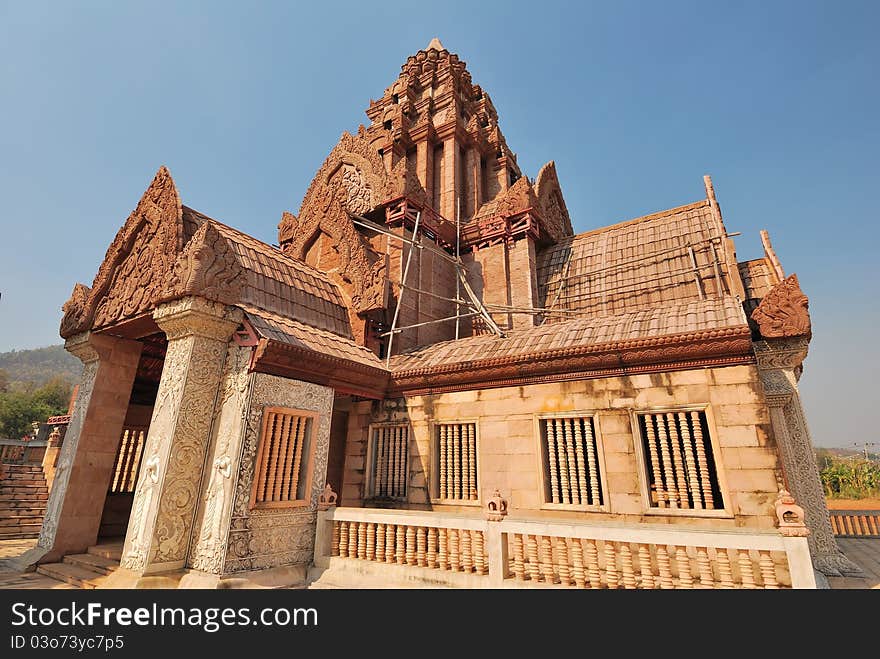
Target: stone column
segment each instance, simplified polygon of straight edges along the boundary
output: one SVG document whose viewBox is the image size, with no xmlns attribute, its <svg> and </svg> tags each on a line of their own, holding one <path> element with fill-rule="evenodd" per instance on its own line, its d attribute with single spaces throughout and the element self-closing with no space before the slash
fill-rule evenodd
<svg viewBox="0 0 880 659">
<path fill-rule="evenodd" d="M 67 553 L 81 553 L 96 542 L 105 500 L 111 479 L 124 421 L 142 347 L 140 342 L 87 332 L 68 338 L 64 347 L 83 362 L 84 367 L 71 420 L 61 448 L 38 544 L 38 555 L 32 555 L 30 559 L 45 562 L 57 561 Z"/>
<path fill-rule="evenodd" d="M 770 414 L 771 423 L 782 461 L 788 489 L 805 512 L 805 521 L 811 532 L 808 539 L 814 567 L 827 576 L 853 575 L 858 576 L 863 574 L 861 569 L 840 552 L 834 536 L 816 461 L 815 455 L 797 385 L 802 363 L 807 353 L 808 339 L 804 337 L 768 339 L 754 343 L 758 366 Z"/>
<path fill-rule="evenodd" d="M 230 336 L 241 321 L 241 310 L 195 297 L 188 297 L 159 305 L 152 315 L 169 340 L 162 375 L 145 448 L 121 562 L 122 567 L 136 574 L 146 574 L 181 569 L 185 564 L 199 498 L 199 490 L 219 386 Z"/>
</svg>

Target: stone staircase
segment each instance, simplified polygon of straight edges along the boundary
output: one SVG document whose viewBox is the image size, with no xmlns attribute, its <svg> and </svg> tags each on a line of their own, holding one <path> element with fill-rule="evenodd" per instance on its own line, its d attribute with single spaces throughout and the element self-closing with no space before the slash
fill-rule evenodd
<svg viewBox="0 0 880 659">
<path fill-rule="evenodd" d="M 2 464 L 0 468 L 0 528 L 0 540 L 13 539 L 38 538 L 41 528 L 48 498 L 48 489 L 41 465 L 19 464 Z"/>
<path fill-rule="evenodd" d="M 124 544 L 120 541 L 98 545 L 88 548 L 87 553 L 66 555 L 60 563 L 51 563 L 38 565 L 36 569 L 37 573 L 44 575 L 82 589 L 94 589 L 98 587 L 118 568 Z"/>
</svg>

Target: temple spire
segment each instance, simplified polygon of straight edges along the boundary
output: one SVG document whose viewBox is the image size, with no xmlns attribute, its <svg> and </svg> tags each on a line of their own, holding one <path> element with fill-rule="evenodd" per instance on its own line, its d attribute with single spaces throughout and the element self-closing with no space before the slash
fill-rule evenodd
<svg viewBox="0 0 880 659">
<path fill-rule="evenodd" d="M 429 50 L 433 49 L 439 51 L 447 50 L 445 48 L 437 37 L 434 37 L 429 44 L 425 50 Z"/>
</svg>

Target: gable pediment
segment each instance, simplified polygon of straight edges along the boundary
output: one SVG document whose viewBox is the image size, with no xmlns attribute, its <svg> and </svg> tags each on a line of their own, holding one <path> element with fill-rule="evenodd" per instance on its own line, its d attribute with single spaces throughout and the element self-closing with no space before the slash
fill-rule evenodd
<svg viewBox="0 0 880 659">
<path fill-rule="evenodd" d="M 108 249 L 91 288 L 77 283 L 70 299 L 63 307 L 64 313 L 60 329 L 61 337 L 66 338 L 88 330 L 105 328 L 139 316 L 152 310 L 158 304 L 177 257 L 182 251 L 185 238 L 180 197 L 169 171 L 163 165 L 133 211 L 129 216 Z"/>
</svg>

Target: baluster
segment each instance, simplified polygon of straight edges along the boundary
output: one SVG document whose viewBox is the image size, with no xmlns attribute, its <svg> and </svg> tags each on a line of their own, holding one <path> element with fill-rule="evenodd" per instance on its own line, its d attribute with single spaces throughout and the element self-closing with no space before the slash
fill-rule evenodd
<svg viewBox="0 0 880 659">
<path fill-rule="evenodd" d="M 462 474 L 461 473 L 461 424 L 456 424 L 452 427 L 453 437 L 453 488 L 451 497 L 457 499 L 461 499 Z"/>
<path fill-rule="evenodd" d="M 135 432 L 135 451 L 131 465 L 126 480 L 126 492 L 134 492 L 135 487 L 146 439 L 146 433 L 143 429 Z"/>
<path fill-rule="evenodd" d="M 656 587 L 654 577 L 649 546 L 643 543 L 638 545 L 638 558 L 641 577 L 641 589 L 653 589 Z"/>
<path fill-rule="evenodd" d="M 348 556 L 351 558 L 357 558 L 358 556 L 357 544 L 359 523 L 355 522 L 349 522 L 348 551 Z"/>
<path fill-rule="evenodd" d="M 474 561 L 475 569 L 477 574 L 484 575 L 488 573 L 488 568 L 485 553 L 485 546 L 483 532 L 478 530 L 473 532 L 473 541 Z"/>
<path fill-rule="evenodd" d="M 438 559 L 439 567 L 444 570 L 449 569 L 448 552 L 448 532 L 446 528 L 439 528 L 438 533 L 439 542 Z"/>
<path fill-rule="evenodd" d="M 555 432 L 555 419 L 547 419 L 546 424 L 548 451 L 548 458 L 551 486 L 551 495 L 552 503 L 560 503 L 559 483 L 557 472 L 557 463 L 556 458 L 557 442 Z"/>
<path fill-rule="evenodd" d="M 695 445 L 700 484 L 704 503 L 706 509 L 714 509 L 714 504 L 704 437 L 699 412 L 691 412 L 692 428 Z"/>
<path fill-rule="evenodd" d="M 672 460 L 672 454 L 665 422 L 665 420 L 662 414 L 652 415 L 656 421 L 657 426 L 658 440 L 663 465 L 664 477 L 664 487 L 670 508 L 676 509 L 679 507 L 678 502 L 678 489 L 676 481 L 676 476 Z"/>
<path fill-rule="evenodd" d="M 468 498 L 475 501 L 479 498 L 477 476 L 476 447 L 475 428 L 475 424 L 468 424 L 467 428 L 469 461 L 471 472 L 470 478 L 471 486 Z"/>
<path fill-rule="evenodd" d="M 562 422 L 565 441 L 565 452 L 567 473 L 568 489 L 571 503 L 582 503 L 576 495 L 578 484 L 578 477 L 575 462 L 575 456 L 571 426 L 573 420 L 563 419 Z"/>
<path fill-rule="evenodd" d="M 779 589 L 779 583 L 776 578 L 775 567 L 769 551 L 759 551 L 759 563 L 761 575 L 765 590 L 766 589 Z"/>
<path fill-rule="evenodd" d="M 680 412 L 678 418 L 684 450 L 685 462 L 691 496 L 693 500 L 693 508 L 698 509 L 703 509 L 703 502 L 698 473 L 695 460 L 690 431 L 688 424 L 686 413 Z"/>
<path fill-rule="evenodd" d="M 543 581 L 547 583 L 556 583 L 554 575 L 552 561 L 552 550 L 550 538 L 547 536 L 540 536 L 539 556 L 540 564 L 540 569 Z"/>
<path fill-rule="evenodd" d="M 461 498 L 464 500 L 470 500 L 470 490 L 471 486 L 470 477 L 471 473 L 470 456 L 468 449 L 466 427 L 470 424 L 464 425 L 460 426 L 462 437 L 461 455 L 462 465 L 462 489 Z"/>
<path fill-rule="evenodd" d="M 540 581 L 540 571 L 538 557 L 538 543 L 537 536 L 531 535 L 526 535 L 526 547 L 528 559 L 528 563 L 527 565 L 530 581 L 535 582 Z"/>
<path fill-rule="evenodd" d="M 449 556 L 450 570 L 455 571 L 459 571 L 461 567 L 460 558 L 460 550 L 459 533 L 457 529 L 449 529 Z"/>
<path fill-rule="evenodd" d="M 748 551 L 746 550 L 738 550 L 738 563 L 740 571 L 740 577 L 743 587 L 747 589 L 753 589 L 757 588 L 754 575 L 752 561 Z"/>
<path fill-rule="evenodd" d="M 663 508 L 667 507 L 667 497 L 661 469 L 652 415 L 648 414 L 643 416 L 648 443 L 651 467 L 658 507 Z"/>
<path fill-rule="evenodd" d="M 406 537 L 405 539 L 406 529 L 405 525 L 396 525 L 395 550 L 395 559 L 397 564 L 404 564 L 406 561 Z"/>
<path fill-rule="evenodd" d="M 395 560 L 395 547 L 396 529 L 394 524 L 386 524 L 385 547 L 385 563 L 393 563 Z"/>
<path fill-rule="evenodd" d="M 382 523 L 377 524 L 376 537 L 376 541 L 375 560 L 379 562 L 385 561 L 386 553 L 386 525 Z"/>
<path fill-rule="evenodd" d="M 415 555 L 416 557 L 416 531 L 414 526 L 407 526 L 405 536 L 405 563 L 408 565 L 416 565 Z"/>
<path fill-rule="evenodd" d="M 696 552 L 696 558 L 701 588 L 712 589 L 715 587 L 710 561 L 709 561 L 707 548 L 703 547 L 697 547 Z"/>
<path fill-rule="evenodd" d="M 122 491 L 124 467 L 129 451 L 129 446 L 133 435 L 133 431 L 129 429 L 123 429 L 120 440 L 120 444 L 115 462 L 115 471 L 112 480 L 110 491 L 115 493 Z"/>
<path fill-rule="evenodd" d="M 719 575 L 719 588 L 726 589 L 731 589 L 735 587 L 728 551 L 725 547 L 715 551 Z"/>
<path fill-rule="evenodd" d="M 266 473 L 264 485 L 265 487 L 263 501 L 272 501 L 274 489 L 274 481 L 277 468 L 279 438 L 282 432 L 282 426 L 288 422 L 288 417 L 281 415 L 276 415 L 274 421 L 274 427 L 271 439 L 266 446 L 267 462 L 269 466 Z"/>
<path fill-rule="evenodd" d="M 339 556 L 340 529 L 339 531 L 340 522 L 334 521 L 333 523 L 331 541 L 331 556 Z"/>
<path fill-rule="evenodd" d="M 582 420 L 585 425 L 589 425 L 589 419 L 573 418 L 575 456 L 578 480 L 578 491 L 579 503 L 587 505 L 591 504 L 596 505 L 596 497 L 591 501 L 589 497 L 589 493 L 587 485 L 587 470 L 584 455 L 584 439 L 581 427 Z M 591 472 L 592 478 L 592 467 Z"/>
<path fill-rule="evenodd" d="M 387 486 L 389 469 L 388 458 L 387 435 L 385 428 L 375 428 L 374 433 L 375 441 L 377 445 L 379 467 L 376 472 L 379 474 L 377 491 L 377 495 L 382 496 L 387 496 L 388 490 Z"/>
<path fill-rule="evenodd" d="M 365 522 L 358 523 L 357 546 L 357 557 L 360 559 L 366 559 L 366 533 L 368 524 Z"/>
<path fill-rule="evenodd" d="M 619 586 L 619 575 L 617 567 L 615 547 L 611 541 L 605 540 L 604 545 L 605 567 L 607 587 L 610 589 L 617 589 Z"/>
<path fill-rule="evenodd" d="M 602 587 L 601 578 L 601 573 L 598 558 L 598 550 L 594 540 L 581 539 L 581 543 L 583 552 L 584 553 L 588 579 L 592 589 L 599 589 Z"/>
<path fill-rule="evenodd" d="M 675 420 L 675 416 L 671 413 L 667 413 L 666 418 L 670 441 L 672 449 L 675 479 L 679 499 L 681 508 L 691 508 L 688 493 L 686 477 L 679 437 L 678 429 Z"/>
<path fill-rule="evenodd" d="M 557 460 L 559 467 L 559 472 L 561 496 L 561 502 L 566 504 L 571 503 L 571 483 L 569 477 L 569 465 L 567 459 L 567 446 L 570 442 L 569 437 L 568 425 L 561 418 L 554 421 L 557 425 Z"/>
<path fill-rule="evenodd" d="M 675 587 L 673 581 L 669 556 L 665 545 L 658 545 L 656 551 L 658 567 L 660 587 L 662 589 L 671 589 Z"/>
<path fill-rule="evenodd" d="M 408 465 L 408 428 L 402 425 L 399 429 L 399 468 L 395 491 L 397 496 L 401 497 L 405 495 L 405 490 L 407 481 Z"/>
<path fill-rule="evenodd" d="M 464 572 L 468 573 L 472 572 L 474 562 L 473 559 L 470 532 L 466 529 L 459 530 L 461 557 L 461 564 Z"/>
<path fill-rule="evenodd" d="M 554 538 L 554 560 L 556 567 L 556 571 L 559 577 L 559 582 L 564 586 L 571 586 L 571 568 L 569 562 L 569 552 L 566 538 L 557 538 Z"/>
<path fill-rule="evenodd" d="M 572 576 L 576 587 L 580 589 L 585 588 L 586 582 L 586 572 L 585 572 L 582 547 L 579 539 L 572 539 L 571 551 L 572 563 Z"/>
<path fill-rule="evenodd" d="M 286 493 L 288 500 L 293 499 L 297 499 L 301 466 L 302 462 L 303 447 L 305 439 L 305 433 L 308 419 L 303 417 L 298 417 L 296 431 L 293 448 L 293 460 L 288 462 L 288 474 L 290 478 L 290 482 L 285 481 L 285 487 L 283 491 Z M 308 497 L 307 492 L 303 497 Z"/>
<path fill-rule="evenodd" d="M 439 455 L 440 463 L 439 467 L 440 471 L 440 498 L 445 500 L 448 496 L 447 481 L 448 470 L 446 445 L 447 441 L 447 425 L 439 425 Z"/>
<path fill-rule="evenodd" d="M 437 529 L 433 528 L 427 528 L 427 567 L 434 568 L 438 567 L 437 554 Z"/>
<path fill-rule="evenodd" d="M 512 570 L 515 578 L 518 581 L 523 581 L 525 577 L 524 552 L 523 539 L 521 534 L 513 534 L 512 538 L 513 550 L 513 566 Z"/>
<path fill-rule="evenodd" d="M 426 548 L 426 528 L 420 526 L 416 528 L 416 562 L 419 567 L 427 567 Z"/>
<path fill-rule="evenodd" d="M 678 569 L 679 577 L 679 588 L 686 589 L 692 589 L 694 585 L 690 567 L 690 563 L 685 546 L 679 546 L 675 548 L 675 558 Z"/>
<path fill-rule="evenodd" d="M 348 523 L 342 520 L 339 524 L 339 538 L 338 555 L 343 558 L 348 556 L 348 538 L 349 532 Z"/>
<path fill-rule="evenodd" d="M 371 561 L 375 560 L 376 550 L 376 523 L 368 523 L 366 531 L 366 559 Z"/>
<path fill-rule="evenodd" d="M 622 576 L 622 582 L 625 589 L 635 589 L 637 586 L 634 570 L 630 544 L 624 541 L 620 546 L 620 564 Z"/>
<path fill-rule="evenodd" d="M 587 463 L 589 471 L 589 478 L 591 498 L 590 505 L 602 505 L 599 478 L 599 472 L 595 447 L 595 443 L 591 419 L 587 418 L 583 420 L 584 428 L 584 437 L 586 445 L 586 451 Z"/>
</svg>

